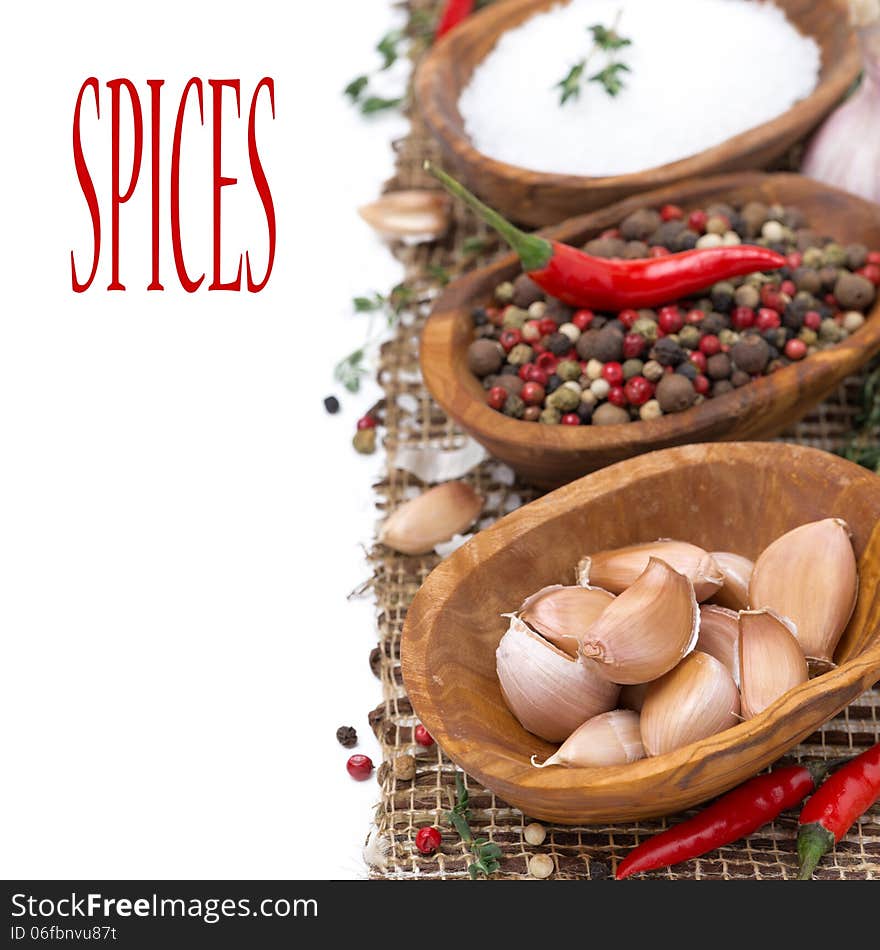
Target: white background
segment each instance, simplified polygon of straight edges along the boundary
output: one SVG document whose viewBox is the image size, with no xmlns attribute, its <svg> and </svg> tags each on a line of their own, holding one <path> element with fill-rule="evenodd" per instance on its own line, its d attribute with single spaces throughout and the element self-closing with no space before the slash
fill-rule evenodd
<svg viewBox="0 0 880 950">
<path fill-rule="evenodd" d="M 3 301 L 0 313 L 0 594 L 2 758 L 0 875 L 7 878 L 141 878 L 364 877 L 360 852 L 378 793 L 376 783 L 349 780 L 334 729 L 343 723 L 357 726 L 363 751 L 379 759 L 365 716 L 381 697 L 366 658 L 376 639 L 372 603 L 345 598 L 368 574 L 361 545 L 370 542 L 376 517 L 370 486 L 382 457 L 361 458 L 349 446 L 355 420 L 379 394 L 371 385 L 333 418 L 323 411 L 334 362 L 364 339 L 367 318 L 351 313 L 351 296 L 389 288 L 400 279 L 398 265 L 355 213 L 392 171 L 390 139 L 406 129 L 400 117 L 367 122 L 347 106 L 340 92 L 350 78 L 379 64 L 371 46 L 395 20 L 387 0 L 323 0 L 314 4 L 162 1 L 144 5 L 97 2 L 16 4 L 5 11 L 3 74 Z M 190 104 L 183 139 L 183 229 L 188 268 L 193 276 L 211 268 L 210 77 L 242 80 L 242 120 L 226 92 L 223 128 L 223 173 L 240 179 L 223 193 L 223 278 L 231 279 L 240 253 L 249 248 L 258 275 L 266 263 L 265 223 L 246 158 L 247 109 L 258 79 L 276 79 L 276 119 L 261 99 L 256 137 L 276 207 L 278 246 L 273 276 L 261 294 L 207 292 L 186 295 L 175 280 L 168 227 L 168 166 L 174 117 L 183 85 L 193 75 L 206 82 L 205 127 Z M 140 93 L 149 148 L 149 78 L 162 78 L 162 293 L 146 293 L 150 278 L 149 151 L 134 198 L 121 209 L 121 274 L 126 293 L 109 293 L 109 78 L 130 77 Z M 88 97 L 83 135 L 101 203 L 104 247 L 96 282 L 84 295 L 70 290 L 70 250 L 75 249 L 81 276 L 90 264 L 92 226 L 74 171 L 71 143 L 73 108 L 80 85 L 90 74 L 102 81 L 100 122 Z"/>
</svg>

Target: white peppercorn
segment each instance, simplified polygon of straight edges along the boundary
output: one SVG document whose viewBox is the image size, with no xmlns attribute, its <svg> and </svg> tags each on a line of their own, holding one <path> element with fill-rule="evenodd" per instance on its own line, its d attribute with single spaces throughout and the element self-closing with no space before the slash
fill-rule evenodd
<svg viewBox="0 0 880 950">
<path fill-rule="evenodd" d="M 528 844 L 536 846 L 542 844 L 546 837 L 546 830 L 542 824 L 534 822 L 525 826 L 523 833 L 523 837 Z"/>
<path fill-rule="evenodd" d="M 657 399 L 651 399 L 642 405 L 639 410 L 639 414 L 641 419 L 646 421 L 652 419 L 658 418 L 664 414 Z"/>
<path fill-rule="evenodd" d="M 586 375 L 592 380 L 596 380 L 601 378 L 604 364 L 600 361 L 596 359 L 590 359 L 587 364 L 585 371 Z"/>
<path fill-rule="evenodd" d="M 604 378 L 598 378 L 591 383 L 590 390 L 599 400 L 606 398 L 610 390 L 610 385 Z"/>
<path fill-rule="evenodd" d="M 540 879 L 545 879 L 551 876 L 554 871 L 554 864 L 553 860 L 549 855 L 543 854 L 536 854 L 529 859 L 529 873 L 534 877 Z"/>
<path fill-rule="evenodd" d="M 559 328 L 559 332 L 565 335 L 570 339 L 572 343 L 576 343 L 581 334 L 580 329 L 571 322 L 562 324 Z"/>
</svg>

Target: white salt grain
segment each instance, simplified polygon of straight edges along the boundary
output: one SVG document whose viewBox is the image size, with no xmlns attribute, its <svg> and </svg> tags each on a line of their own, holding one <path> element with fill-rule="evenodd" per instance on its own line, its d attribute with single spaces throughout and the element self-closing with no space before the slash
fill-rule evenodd
<svg viewBox="0 0 880 950">
<path fill-rule="evenodd" d="M 570 0 L 503 34 L 496 46 L 475 71 L 458 104 L 469 136 L 479 152 L 513 165 L 546 172 L 598 176 L 631 173 L 685 158 L 778 116 L 815 89 L 820 69 L 820 51 L 815 41 L 802 35 L 773 3 L 744 0 Z M 624 74 L 625 88 L 613 98 L 597 83 L 583 81 L 580 98 L 560 106 L 556 83 L 591 49 L 592 37 L 587 28 L 597 23 L 610 27 L 622 10 L 618 31 L 633 42 L 617 54 L 632 70 Z M 586 76 L 606 66 L 607 53 L 598 52 L 587 65 Z"/>
</svg>

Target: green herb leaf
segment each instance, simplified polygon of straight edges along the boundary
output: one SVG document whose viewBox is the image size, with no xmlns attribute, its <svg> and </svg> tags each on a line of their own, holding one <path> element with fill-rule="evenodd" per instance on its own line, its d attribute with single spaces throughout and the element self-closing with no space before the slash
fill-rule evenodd
<svg viewBox="0 0 880 950">
<path fill-rule="evenodd" d="M 624 87 L 624 83 L 622 78 L 619 74 L 622 72 L 630 72 L 629 67 L 622 63 L 611 63 L 602 70 L 588 78 L 590 82 L 597 82 L 601 84 L 609 95 L 615 98 Z"/>
<path fill-rule="evenodd" d="M 469 237 L 462 242 L 462 252 L 467 255 L 476 255 L 482 252 L 487 246 L 487 241 L 479 237 Z"/>
<path fill-rule="evenodd" d="M 385 98 L 377 96 L 371 96 L 362 101 L 361 106 L 361 112 L 365 115 L 369 115 L 384 111 L 398 108 L 403 103 L 403 98 Z"/>
<path fill-rule="evenodd" d="M 445 286 L 451 281 L 451 275 L 448 269 L 439 265 L 430 265 L 427 267 L 427 271 L 441 286 Z"/>
<path fill-rule="evenodd" d="M 368 371 L 363 364 L 366 350 L 362 347 L 354 351 L 338 363 L 334 369 L 334 378 L 338 381 L 350 392 L 355 393 L 359 391 L 362 377 L 366 375 Z"/>
<path fill-rule="evenodd" d="M 583 60 L 571 67 L 568 73 L 554 88 L 560 89 L 560 105 L 564 105 L 571 98 L 577 99 L 580 95 L 580 82 L 586 64 L 586 60 Z"/>
<path fill-rule="evenodd" d="M 358 102 L 363 92 L 367 87 L 369 80 L 366 75 L 360 75 L 351 81 L 345 88 L 343 92 L 352 102 Z"/>
<path fill-rule="evenodd" d="M 595 45 L 599 48 L 606 51 L 613 51 L 631 45 L 631 40 L 621 36 L 616 32 L 616 28 L 609 29 L 599 24 L 588 27 L 588 31 L 592 33 Z"/>
<path fill-rule="evenodd" d="M 403 30 L 392 30 L 383 36 L 376 47 L 377 51 L 383 56 L 383 63 L 381 70 L 386 70 L 398 60 L 398 47 L 404 36 Z"/>
<path fill-rule="evenodd" d="M 386 303 L 385 297 L 377 292 L 371 297 L 357 297 L 353 298 L 354 309 L 358 312 L 373 312 L 382 309 Z"/>
</svg>

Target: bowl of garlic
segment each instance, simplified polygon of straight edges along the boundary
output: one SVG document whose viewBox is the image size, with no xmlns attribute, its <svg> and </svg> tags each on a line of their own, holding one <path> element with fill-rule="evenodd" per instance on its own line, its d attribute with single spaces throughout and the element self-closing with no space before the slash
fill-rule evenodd
<svg viewBox="0 0 880 950">
<path fill-rule="evenodd" d="M 673 813 L 716 796 L 766 767 L 825 723 L 880 678 L 880 478 L 844 460 L 808 447 L 770 443 L 726 443 L 669 449 L 619 463 L 567 485 L 505 517 L 459 549 L 429 576 L 409 610 L 402 642 L 402 675 L 415 712 L 452 760 L 505 800 L 536 818 L 570 824 L 630 820 Z"/>
</svg>

